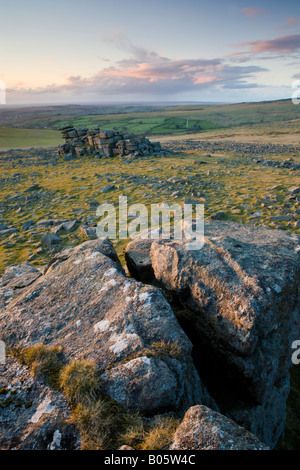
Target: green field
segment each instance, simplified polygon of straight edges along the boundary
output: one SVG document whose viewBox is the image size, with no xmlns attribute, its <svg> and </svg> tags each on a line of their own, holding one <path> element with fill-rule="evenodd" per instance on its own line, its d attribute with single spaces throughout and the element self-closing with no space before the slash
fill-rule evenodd
<svg viewBox="0 0 300 470">
<path fill-rule="evenodd" d="M 63 142 L 60 132 L 51 130 L 25 129 L 18 129 L 2 127 L 0 129 L 0 149 L 20 148 L 33 147 L 48 147 L 55 146 Z"/>
<path fill-rule="evenodd" d="M 56 145 L 61 142 L 57 131 L 63 126 L 72 125 L 77 128 L 82 127 L 90 128 L 99 127 L 103 129 L 115 129 L 124 133 L 131 133 L 139 135 L 155 136 L 189 134 L 221 129 L 231 129 L 236 127 L 270 123 L 283 123 L 300 119 L 300 106 L 295 106 L 290 99 L 272 102 L 211 105 L 192 104 L 188 105 L 109 106 L 67 106 L 24 108 L 0 111 L 0 148 L 15 148 L 19 147 Z M 15 129 L 24 130 L 24 132 L 17 133 Z"/>
</svg>

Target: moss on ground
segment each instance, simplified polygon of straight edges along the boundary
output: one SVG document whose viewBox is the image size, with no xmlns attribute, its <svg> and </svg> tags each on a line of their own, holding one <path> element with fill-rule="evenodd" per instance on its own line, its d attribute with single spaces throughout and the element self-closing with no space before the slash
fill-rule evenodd
<svg viewBox="0 0 300 470">
<path fill-rule="evenodd" d="M 46 346 L 42 344 L 39 344 L 23 349 L 11 351 L 23 364 L 24 364 L 30 367 L 34 375 L 44 378 L 49 385 L 55 388 L 59 388 L 60 382 L 60 373 L 63 367 L 64 359 L 62 349 L 60 346 Z"/>
<path fill-rule="evenodd" d="M 17 169 L 17 178 L 15 164 L 0 162 L 2 181 L 1 198 L 6 201 L 6 209 L 2 213 L 2 222 L 12 225 L 19 231 L 15 234 L 0 238 L 0 273 L 9 265 L 31 259 L 34 266 L 46 264 L 52 256 L 55 248 L 37 253 L 43 235 L 48 229 L 36 226 L 28 231 L 21 230 L 24 223 L 31 219 L 35 223 L 44 218 L 56 218 L 81 219 L 84 224 L 92 216 L 97 223 L 96 209 L 90 207 L 90 201 L 107 202 L 118 207 L 119 195 L 128 196 L 128 205 L 142 203 L 146 205 L 150 216 L 151 204 L 162 202 L 183 204 L 185 197 L 193 198 L 204 204 L 206 218 L 219 211 L 225 212 L 225 219 L 241 223 L 252 223 L 290 231 L 292 233 L 300 233 L 294 225 L 293 215 L 299 206 L 298 201 L 286 201 L 287 188 L 299 184 L 299 176 L 293 172 L 283 168 L 266 167 L 254 164 L 250 165 L 234 155 L 228 154 L 209 158 L 203 153 L 192 152 L 178 156 L 143 159 L 124 164 L 119 160 L 109 160 L 103 161 L 90 158 L 84 158 L 71 162 L 61 162 L 54 166 L 21 167 Z M 75 246 L 87 240 L 81 231 L 77 230 L 72 233 L 61 234 L 62 242 L 56 247 L 59 251 L 66 246 Z M 179 188 L 179 195 L 174 199 L 172 195 L 176 190 L 176 185 L 171 185 L 166 181 L 172 177 L 180 178 L 186 183 Z M 123 252 L 129 240 L 116 240 L 114 244 L 118 254 L 124 262 Z M 36 192 L 36 199 L 24 191 L 34 184 L 39 184 L 42 188 Z M 290 213 L 292 220 L 282 221 L 274 221 L 272 217 Z M 112 183 L 116 186 L 109 192 L 101 193 L 102 188 Z M 206 165 L 194 165 L 196 159 L 205 161 Z M 271 185 L 279 185 L 281 189 L 269 191 Z M 278 199 L 266 201 L 265 197 L 270 194 Z M 133 174 L 141 180 L 136 184 L 132 178 Z M 19 198 L 25 195 L 27 199 L 25 203 Z M 300 162 L 299 155 L 294 161 Z M 280 158 L 276 156 L 269 159 Z"/>
</svg>

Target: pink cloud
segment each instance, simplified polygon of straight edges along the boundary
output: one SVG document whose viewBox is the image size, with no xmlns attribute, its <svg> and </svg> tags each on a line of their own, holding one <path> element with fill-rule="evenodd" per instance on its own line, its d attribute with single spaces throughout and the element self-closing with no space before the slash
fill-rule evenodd
<svg viewBox="0 0 300 470">
<path fill-rule="evenodd" d="M 257 66 L 234 66 L 226 63 L 221 59 L 171 59 L 150 51 L 132 47 L 131 52 L 133 56 L 128 59 L 119 61 L 115 65 L 103 68 L 91 77 L 70 76 L 64 85 L 50 85 L 46 87 L 33 89 L 17 88 L 7 90 L 9 94 L 23 93 L 32 94 L 41 94 L 66 93 L 78 95 L 95 93 L 100 95 L 129 94 L 159 95 L 164 96 L 212 87 L 233 88 L 252 88 L 257 86 L 254 82 L 257 73 L 267 70 Z"/>
<path fill-rule="evenodd" d="M 299 19 L 300 17 L 290 17 L 286 19 L 284 23 L 280 25 L 276 25 L 275 28 L 280 30 L 288 28 L 290 28 L 299 24 Z"/>
<path fill-rule="evenodd" d="M 265 14 L 267 11 L 266 9 L 262 9 L 247 7 L 249 8 L 244 8 L 239 11 L 243 13 L 249 18 L 252 18 L 256 16 L 261 14 Z"/>
<path fill-rule="evenodd" d="M 286 20 L 286 24 L 289 25 L 289 26 L 298 24 L 299 20 L 299 17 L 291 17 Z"/>
<path fill-rule="evenodd" d="M 246 47 L 250 48 L 250 52 L 259 53 L 269 52 L 274 53 L 292 53 L 300 50 L 300 34 L 291 34 L 289 35 L 283 35 L 271 40 L 246 41 L 236 46 L 239 47 Z"/>
</svg>

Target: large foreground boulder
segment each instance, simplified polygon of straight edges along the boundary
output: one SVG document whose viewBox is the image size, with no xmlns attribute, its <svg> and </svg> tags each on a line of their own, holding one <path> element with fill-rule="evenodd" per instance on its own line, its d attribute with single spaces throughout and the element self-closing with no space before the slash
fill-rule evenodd
<svg viewBox="0 0 300 470">
<path fill-rule="evenodd" d="M 126 278 L 112 246 L 107 239 L 89 241 L 77 247 L 63 251 L 53 259 L 42 275 L 27 287 L 19 288 L 15 295 L 6 297 L 6 304 L 0 309 L 0 338 L 13 348 L 27 348 L 38 343 L 62 346 L 66 360 L 90 359 L 94 361 L 99 372 L 104 391 L 122 404 L 137 409 L 147 415 L 170 410 L 184 411 L 190 406 L 196 403 L 210 403 L 209 398 L 202 385 L 191 358 L 192 344 L 181 328 L 170 306 L 160 290 L 151 286 L 146 286 L 130 278 Z"/>
<path fill-rule="evenodd" d="M 204 406 L 194 406 L 188 410 L 182 422 L 176 432 L 170 449 L 173 450 L 268 450 L 268 447 L 263 444 L 252 434 L 245 429 L 239 426 L 232 420 Z"/>
<path fill-rule="evenodd" d="M 210 392 L 216 400 L 221 410 L 258 435 L 263 442 L 274 445 L 283 431 L 285 420 L 285 405 L 289 390 L 289 373 L 293 341 L 299 338 L 300 276 L 300 244 L 299 237 L 284 232 L 225 222 L 210 222 L 205 225 L 205 241 L 202 250 L 190 251 L 186 241 L 167 241 L 135 240 L 127 247 L 126 258 L 129 270 L 134 277 L 160 286 L 171 295 L 178 318 L 193 341 L 197 358 L 198 369 L 206 380 Z"/>
<path fill-rule="evenodd" d="M 19 290 L 30 285 L 41 276 L 41 271 L 33 266 L 28 262 L 25 262 L 19 265 L 12 265 L 8 267 L 5 271 L 4 275 L 0 279 L 0 309 L 3 309 L 11 300 L 14 296 L 18 294 Z"/>
<path fill-rule="evenodd" d="M 62 394 L 49 388 L 43 381 L 33 376 L 28 369 L 12 357 L 8 357 L 5 365 L 0 365 L 0 450 L 16 449 L 21 450 L 49 450 L 76 449 L 80 448 L 80 440 L 79 435 L 74 426 L 69 423 L 70 413 L 70 407 Z"/>
</svg>

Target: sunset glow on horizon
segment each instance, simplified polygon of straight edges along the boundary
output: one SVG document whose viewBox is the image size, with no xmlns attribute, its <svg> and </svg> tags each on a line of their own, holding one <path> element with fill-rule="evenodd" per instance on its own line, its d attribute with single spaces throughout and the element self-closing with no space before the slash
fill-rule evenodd
<svg viewBox="0 0 300 470">
<path fill-rule="evenodd" d="M 192 101 L 223 102 L 256 101 L 289 98 L 293 82 L 300 77 L 299 63 L 300 41 L 300 3 L 295 0 L 288 0 L 284 3 L 267 0 L 246 2 L 238 0 L 234 2 L 187 0 L 183 2 L 167 0 L 137 1 L 113 0 L 109 2 L 99 0 L 73 1 L 65 0 L 46 2 L 34 0 L 12 0 L 1 7 L 3 22 L 1 29 L 1 56 L 0 79 L 6 86 L 7 105 L 18 104 L 57 104 L 62 103 Z"/>
</svg>

